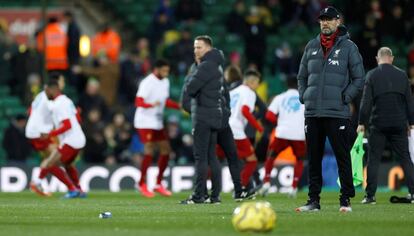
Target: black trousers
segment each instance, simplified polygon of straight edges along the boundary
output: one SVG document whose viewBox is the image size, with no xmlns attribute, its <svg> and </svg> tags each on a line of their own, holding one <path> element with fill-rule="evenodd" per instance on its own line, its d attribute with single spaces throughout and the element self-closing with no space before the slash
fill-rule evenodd
<svg viewBox="0 0 414 236">
<path fill-rule="evenodd" d="M 230 172 L 234 186 L 235 193 L 237 194 L 241 193 L 242 189 L 240 174 L 241 171 L 238 159 L 237 148 L 234 139 L 232 131 L 229 125 L 226 127 L 218 131 L 217 138 L 217 143 L 222 149 L 227 159 L 228 164 Z"/>
<path fill-rule="evenodd" d="M 215 148 L 217 141 L 217 130 L 213 129 L 209 126 L 200 122 L 197 122 L 194 128 L 193 138 L 194 140 L 193 149 L 195 161 L 196 181 L 195 185 L 195 189 L 192 198 L 199 200 L 203 200 L 207 194 L 206 189 L 207 189 L 206 184 L 208 173 L 208 167 L 209 165 L 211 170 L 212 192 L 211 197 L 214 198 L 218 197 L 221 191 L 221 166 L 216 156 Z"/>
<path fill-rule="evenodd" d="M 309 191 L 308 195 L 311 200 L 319 202 L 322 185 L 322 159 L 324 154 L 325 142 L 327 136 L 332 147 L 336 158 L 341 186 L 341 194 L 340 199 L 343 200 L 348 199 L 355 196 L 355 190 L 353 184 L 352 170 L 350 152 L 351 147 L 349 135 L 351 127 L 349 119 L 331 118 L 317 118 L 312 117 L 305 119 L 305 127 L 306 139 L 309 162 Z"/>
<path fill-rule="evenodd" d="M 382 155 L 386 142 L 389 141 L 394 152 L 399 156 L 401 165 L 403 169 L 407 185 L 410 193 L 414 195 L 414 167 L 410 157 L 408 145 L 407 129 L 405 127 L 397 128 L 379 128 L 374 126 L 370 126 L 368 139 L 369 149 L 368 153 L 367 174 L 367 183 L 366 192 L 367 196 L 371 197 L 375 196 L 376 191 L 377 187 L 378 175 L 378 170 Z"/>
</svg>

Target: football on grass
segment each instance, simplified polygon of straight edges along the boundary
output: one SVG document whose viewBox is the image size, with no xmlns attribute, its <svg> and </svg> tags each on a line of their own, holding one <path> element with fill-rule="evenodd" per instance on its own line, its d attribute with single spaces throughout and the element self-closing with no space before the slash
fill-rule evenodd
<svg viewBox="0 0 414 236">
<path fill-rule="evenodd" d="M 232 223 L 235 229 L 240 232 L 266 232 L 270 231 L 275 227 L 276 223 L 276 213 L 272 208 L 270 203 L 261 201 L 259 202 L 247 202 L 242 204 L 234 210 L 232 219 Z"/>
</svg>

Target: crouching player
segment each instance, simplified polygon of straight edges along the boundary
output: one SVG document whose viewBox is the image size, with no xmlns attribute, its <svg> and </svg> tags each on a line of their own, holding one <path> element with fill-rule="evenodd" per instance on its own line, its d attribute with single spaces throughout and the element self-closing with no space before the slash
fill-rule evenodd
<svg viewBox="0 0 414 236">
<path fill-rule="evenodd" d="M 82 191 L 79 184 L 79 179 L 78 172 L 73 163 L 79 152 L 85 145 L 86 139 L 78 121 L 77 115 L 77 111 L 72 101 L 66 96 L 62 94 L 58 84 L 58 81 L 51 79 L 45 89 L 46 94 L 49 100 L 51 100 L 50 106 L 53 122 L 55 129 L 47 134 L 42 134 L 42 138 L 47 139 L 57 137 L 59 141 L 59 147 L 53 150 L 49 156 L 41 162 L 41 169 L 38 181 L 32 184 L 35 186 L 40 186 L 41 180 L 45 178 L 48 173 L 52 173 L 68 187 L 68 192 L 65 196 L 65 198 L 85 197 L 86 195 Z M 59 167 L 61 166 L 65 168 L 66 172 Z"/>
<path fill-rule="evenodd" d="M 44 138 L 41 134 L 49 133 L 53 128 L 52 114 L 49 106 L 50 102 L 44 90 L 38 94 L 33 101 L 29 109 L 29 116 L 27 124 L 25 130 L 25 136 L 30 142 L 34 150 L 38 152 L 43 159 L 49 156 L 53 150 L 57 148 L 57 139 L 53 139 L 50 137 Z M 45 191 L 40 184 L 38 185 L 31 181 L 30 186 L 31 190 L 41 196 L 51 196 L 51 194 Z M 60 74 L 54 73 L 50 75 L 50 79 L 58 81 L 59 87 L 62 91 L 65 85 L 64 81 L 64 77 Z M 50 172 L 55 175 L 55 173 L 55 168 Z M 58 173 L 62 170 L 56 170 Z"/>
</svg>

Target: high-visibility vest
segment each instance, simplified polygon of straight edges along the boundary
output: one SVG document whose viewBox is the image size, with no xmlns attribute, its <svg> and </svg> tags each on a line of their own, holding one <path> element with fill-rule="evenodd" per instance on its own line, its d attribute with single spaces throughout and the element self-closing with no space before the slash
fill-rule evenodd
<svg viewBox="0 0 414 236">
<path fill-rule="evenodd" d="M 45 51 L 45 55 L 46 69 L 49 70 L 67 70 L 69 66 L 68 61 L 67 53 L 67 49 L 68 39 L 66 34 L 58 23 L 51 23 L 46 26 L 45 30 L 38 35 L 37 40 L 37 46 L 39 51 Z M 46 46 L 45 48 L 44 41 L 44 34 L 46 38 Z"/>
<path fill-rule="evenodd" d="M 108 31 L 104 32 L 100 32 L 95 35 L 92 41 L 92 54 L 95 58 L 99 53 L 105 53 L 105 54 L 112 63 L 118 63 L 118 61 L 121 45 L 121 40 L 118 34 L 114 31 L 110 29 Z"/>
</svg>

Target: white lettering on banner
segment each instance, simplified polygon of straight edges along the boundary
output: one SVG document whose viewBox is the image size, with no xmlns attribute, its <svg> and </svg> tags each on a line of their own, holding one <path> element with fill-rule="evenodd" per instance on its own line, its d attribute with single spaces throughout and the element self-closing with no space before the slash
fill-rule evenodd
<svg viewBox="0 0 414 236">
<path fill-rule="evenodd" d="M 279 172 L 280 171 L 276 168 L 273 168 L 270 175 L 271 179 L 272 179 L 276 178 Z M 278 192 L 278 186 L 274 185 L 271 185 L 271 186 L 268 192 L 270 193 L 274 193 Z M 263 179 L 265 174 L 265 168 L 260 168 L 259 170 L 260 178 Z"/>
<path fill-rule="evenodd" d="M 229 169 L 230 168 L 223 168 L 222 171 L 222 191 L 225 192 L 231 192 L 234 188 L 234 187 L 231 176 Z"/>
<path fill-rule="evenodd" d="M 25 172 L 19 168 L 17 167 L 2 167 L 4 168 L 0 168 L 1 174 L 0 176 L 1 180 L 1 191 L 6 192 L 18 192 L 22 191 L 26 188 L 27 184 L 27 177 Z"/>
<path fill-rule="evenodd" d="M 49 183 L 48 187 L 45 189 L 47 189 L 51 192 L 66 192 L 68 191 L 67 186 L 56 178 L 57 177 L 52 176 Z"/>
<path fill-rule="evenodd" d="M 109 183 L 109 191 L 114 192 L 119 192 L 121 189 L 120 184 L 122 179 L 126 177 L 131 177 L 137 183 L 141 175 L 140 171 L 135 167 L 131 166 L 123 166 L 125 167 L 121 167 L 114 172 L 111 177 Z"/>
<path fill-rule="evenodd" d="M 133 187 L 140 177 L 140 172 L 135 166 L 122 166 L 116 169 L 112 173 L 106 166 L 92 166 L 80 172 L 80 184 L 85 191 L 101 188 L 107 189 L 109 186 L 109 191 L 114 192 L 120 192 L 122 188 L 131 189 L 131 181 L 127 182 L 121 181 L 125 178 L 131 178 L 134 182 Z M 39 167 L 28 169 L 17 167 L 2 167 L 0 170 L 0 190 L 3 192 L 18 192 L 27 189 L 28 185 L 28 177 L 32 180 L 37 179 L 40 171 Z M 164 174 L 163 184 L 174 192 L 188 191 L 193 189 L 193 183 L 195 171 L 194 166 L 178 166 L 167 169 Z M 277 178 L 276 184 L 271 187 L 271 192 L 282 192 L 288 190 L 292 182 L 293 174 L 293 168 L 288 166 L 274 168 L 271 174 L 272 179 Z M 55 177 L 42 179 L 42 185 L 47 191 L 54 192 L 63 192 L 67 191 L 67 187 Z M 222 172 L 222 192 L 231 192 L 234 188 L 228 167 L 223 167 Z M 154 166 L 149 168 L 147 179 L 149 188 L 152 189 L 155 183 L 158 172 L 158 167 Z M 264 175 L 264 167 L 258 170 L 262 179 Z M 96 178 L 100 178 L 104 181 L 92 181 Z M 211 186 L 211 181 L 208 181 L 208 186 Z"/>
<path fill-rule="evenodd" d="M 278 179 L 279 183 L 283 186 L 291 186 L 293 181 L 293 171 L 294 171 L 293 167 L 287 166 L 286 167 L 280 170 L 279 172 Z"/>
<path fill-rule="evenodd" d="M 30 21 L 26 22 L 22 21 L 19 19 L 17 19 L 17 20 L 11 23 L 9 28 L 9 32 L 13 35 L 33 35 L 35 32 L 37 27 L 37 23 L 35 19 L 31 19 Z"/>
<path fill-rule="evenodd" d="M 83 172 L 81 177 L 80 180 L 80 184 L 81 186 L 83 191 L 88 192 L 90 189 L 90 183 L 93 178 L 100 178 L 107 179 L 109 176 L 109 171 L 107 168 L 100 166 L 94 166 L 87 169 Z"/>
<path fill-rule="evenodd" d="M 148 168 L 147 173 L 146 181 L 147 185 L 150 190 L 154 188 L 156 184 L 156 181 L 158 173 L 158 167 L 153 166 Z"/>
<path fill-rule="evenodd" d="M 279 190 L 279 192 L 283 192 L 282 193 L 289 191 L 291 189 L 292 181 L 293 183 L 294 168 L 290 166 L 286 166 L 286 167 L 282 169 L 279 171 L 278 180 L 281 186 Z"/>
<path fill-rule="evenodd" d="M 187 166 L 189 167 L 177 167 L 173 168 L 171 177 L 172 189 L 173 192 L 179 192 L 187 190 L 191 190 L 193 186 L 193 178 L 195 171 L 194 167 L 193 167 Z M 190 179 L 185 180 L 184 181 L 183 177 L 187 177 Z"/>
<path fill-rule="evenodd" d="M 162 179 L 161 183 L 164 187 L 168 188 L 170 187 L 168 181 L 166 181 L 166 179 L 169 175 L 170 177 L 171 172 L 171 168 L 167 168 L 164 172 L 163 177 L 163 181 Z M 158 171 L 158 168 L 157 169 Z M 155 182 L 155 179 L 154 180 Z"/>
</svg>

